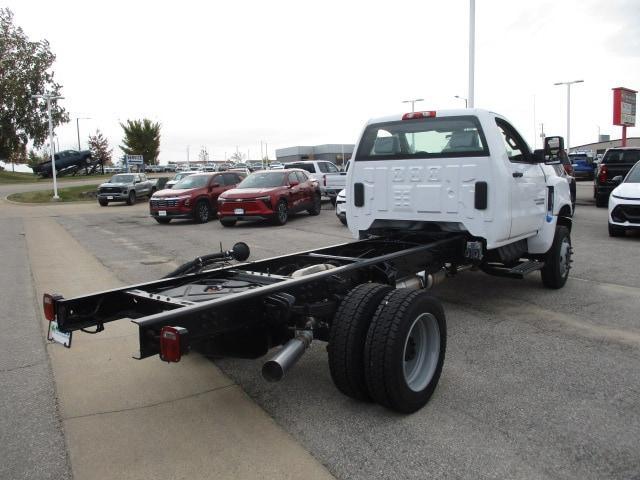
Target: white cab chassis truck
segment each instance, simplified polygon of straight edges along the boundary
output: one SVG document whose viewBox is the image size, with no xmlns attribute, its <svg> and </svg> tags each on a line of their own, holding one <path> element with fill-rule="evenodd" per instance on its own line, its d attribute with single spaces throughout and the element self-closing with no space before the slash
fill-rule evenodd
<svg viewBox="0 0 640 480">
<path fill-rule="evenodd" d="M 356 147 L 355 160 L 347 178 L 347 224 L 355 237 L 364 238 L 370 235 L 387 235 L 393 231 L 424 231 L 461 232 L 467 236 L 467 251 L 475 258 L 477 266 L 490 273 L 516 276 L 541 269 L 543 283 L 549 288 L 561 288 L 566 281 L 570 267 L 572 212 L 568 182 L 556 173 L 557 153 L 564 147 L 561 137 L 547 137 L 545 150 L 532 152 L 518 131 L 502 116 L 480 109 L 456 110 L 419 112 L 376 119 L 368 122 Z"/>
<path fill-rule="evenodd" d="M 263 365 L 262 374 L 267 381 L 280 381 L 313 341 L 327 342 L 329 372 L 336 387 L 346 395 L 361 401 L 374 401 L 397 412 L 411 413 L 426 405 L 438 384 L 445 357 L 447 332 L 444 308 L 429 289 L 440 281 L 470 268 L 517 279 L 540 269 L 544 286 L 559 289 L 566 282 L 571 262 L 571 206 L 567 181 L 556 174 L 558 152 L 563 148 L 561 137 L 547 138 L 544 151 L 531 152 L 517 131 L 503 117 L 481 110 L 412 113 L 370 121 L 365 128 L 347 177 L 347 218 L 357 241 L 250 262 L 248 245 L 238 242 L 231 250 L 199 257 L 159 280 L 68 299 L 56 294 L 43 295 L 44 316 L 51 322 L 50 337 L 70 347 L 73 332 L 101 333 L 109 322 L 128 318 L 139 327 L 139 359 L 157 356 L 165 362 L 177 362 L 192 349 L 216 356 L 257 359 L 277 347 L 276 354 Z"/>
</svg>

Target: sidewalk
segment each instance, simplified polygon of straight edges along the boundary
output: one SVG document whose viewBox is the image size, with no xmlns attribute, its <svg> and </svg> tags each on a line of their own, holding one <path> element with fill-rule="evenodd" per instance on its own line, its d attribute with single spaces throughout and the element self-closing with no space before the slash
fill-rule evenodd
<svg viewBox="0 0 640 480">
<path fill-rule="evenodd" d="M 326 479 L 333 478 L 324 467 L 286 433 L 236 385 L 211 362 L 196 354 L 185 357 L 180 363 L 167 365 L 155 358 L 137 361 L 130 357 L 137 347 L 137 329 L 131 322 L 121 321 L 105 325 L 105 332 L 95 336 L 80 334 L 74 336 L 71 351 L 56 344 L 48 344 L 74 479 L 214 479 Z M 63 293 L 67 297 L 120 286 L 116 278 L 51 218 L 26 218 L 25 233 L 37 295 L 47 292 Z"/>
</svg>

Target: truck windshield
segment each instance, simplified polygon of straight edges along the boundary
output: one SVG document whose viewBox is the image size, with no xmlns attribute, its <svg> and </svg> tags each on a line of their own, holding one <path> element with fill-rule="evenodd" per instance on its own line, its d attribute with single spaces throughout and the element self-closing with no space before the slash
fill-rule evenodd
<svg viewBox="0 0 640 480">
<path fill-rule="evenodd" d="M 431 158 L 485 156 L 489 155 L 487 144 L 479 122 L 475 116 L 459 116 L 397 121 L 370 125 L 366 128 L 356 154 L 355 161 L 421 158 Z"/>
<path fill-rule="evenodd" d="M 211 175 L 189 175 L 176 183 L 173 189 L 185 189 L 200 188 L 205 186 Z"/>
<path fill-rule="evenodd" d="M 111 178 L 110 183 L 132 183 L 135 176 L 131 175 L 115 175 Z"/>
<path fill-rule="evenodd" d="M 284 185 L 285 174 L 281 172 L 264 172 L 260 171 L 252 174 L 243 180 L 236 188 L 270 188 Z"/>
</svg>

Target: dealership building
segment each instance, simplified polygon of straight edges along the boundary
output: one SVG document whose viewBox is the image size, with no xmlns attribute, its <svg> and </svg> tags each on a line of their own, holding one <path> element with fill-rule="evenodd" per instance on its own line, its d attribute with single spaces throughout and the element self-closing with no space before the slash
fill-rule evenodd
<svg viewBox="0 0 640 480">
<path fill-rule="evenodd" d="M 276 149 L 276 157 L 279 162 L 284 163 L 305 160 L 328 160 L 341 167 L 351 158 L 355 146 L 352 144 L 324 144 L 326 145 L 308 146 L 297 146 L 279 149 Z"/>
<path fill-rule="evenodd" d="M 621 139 L 609 140 L 603 140 L 603 141 L 576 146 L 572 147 L 569 153 L 582 152 L 591 153 L 594 157 L 599 154 L 603 154 L 608 148 L 619 147 L 623 144 Z M 626 147 L 636 147 L 640 148 L 640 137 L 628 137 L 626 143 Z"/>
</svg>

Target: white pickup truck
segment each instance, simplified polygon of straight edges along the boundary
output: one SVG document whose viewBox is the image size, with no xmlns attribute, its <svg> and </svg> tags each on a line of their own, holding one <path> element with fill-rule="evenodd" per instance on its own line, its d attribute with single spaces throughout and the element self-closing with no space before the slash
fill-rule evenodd
<svg viewBox="0 0 640 480">
<path fill-rule="evenodd" d="M 563 147 L 562 137 L 547 137 L 544 150 L 532 151 L 517 130 L 502 116 L 480 109 L 417 112 L 376 119 L 368 121 L 357 145 L 352 165 L 347 175 L 346 216 L 349 229 L 356 238 L 365 238 L 371 234 L 385 235 L 392 231 L 431 230 L 466 233 L 469 237 L 477 240 L 476 251 L 470 254 L 481 260 L 480 267 L 488 273 L 509 275 L 541 269 L 543 282 L 547 287 L 560 288 L 566 282 L 571 262 L 571 244 L 572 210 L 568 182 L 558 175 L 552 165 L 558 163 L 557 154 Z"/>
</svg>

